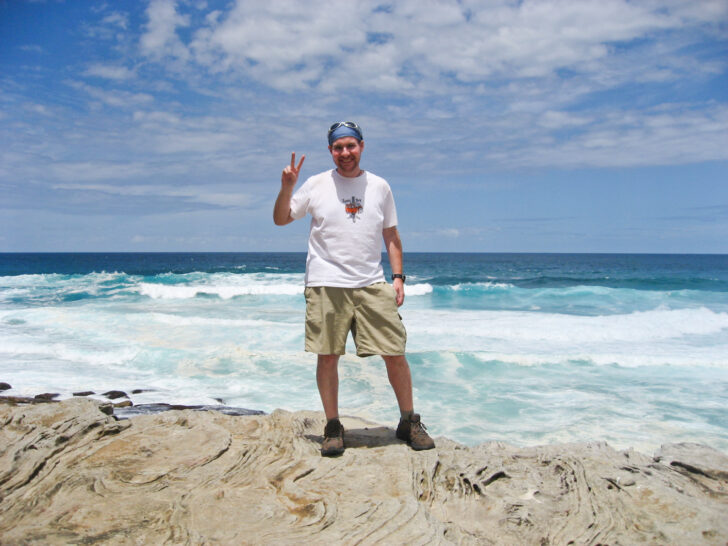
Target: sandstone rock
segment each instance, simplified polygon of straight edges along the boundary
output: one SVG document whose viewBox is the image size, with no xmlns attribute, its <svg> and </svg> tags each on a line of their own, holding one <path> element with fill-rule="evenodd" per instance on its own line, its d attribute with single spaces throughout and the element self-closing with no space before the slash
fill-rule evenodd
<svg viewBox="0 0 728 546">
<path fill-rule="evenodd" d="M 710 447 L 693 443 L 664 444 L 655 455 L 655 460 L 689 472 L 695 475 L 701 475 L 713 480 L 719 480 L 728 481 L 728 456 Z"/>
<path fill-rule="evenodd" d="M 24 406 L 0 405 L 0 533 L 4 543 L 235 544 L 365 543 L 472 544 L 722 544 L 728 536 L 726 468 L 718 457 L 705 464 L 703 446 L 681 448 L 679 459 L 686 465 L 676 467 L 632 451 L 618 452 L 603 443 L 575 444 L 519 448 L 496 442 L 469 448 L 439 437 L 437 449 L 416 453 L 395 438 L 393 429 L 345 417 L 347 451 L 340 457 L 330 460 L 319 455 L 324 419 L 321 413 L 277 411 L 270 415 L 231 416 L 216 412 L 177 410 L 120 421 L 99 411 L 99 403 L 88 399 L 73 399 L 59 403 Z M 712 471 L 697 476 L 688 467 Z"/>
</svg>

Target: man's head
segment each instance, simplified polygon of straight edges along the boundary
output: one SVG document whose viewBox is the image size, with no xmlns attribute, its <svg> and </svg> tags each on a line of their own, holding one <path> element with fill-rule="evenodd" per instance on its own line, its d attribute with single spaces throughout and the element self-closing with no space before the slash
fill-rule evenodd
<svg viewBox="0 0 728 546">
<path fill-rule="evenodd" d="M 330 127 L 328 134 L 329 149 L 339 174 L 345 177 L 354 177 L 359 176 L 360 172 L 359 163 L 364 146 L 362 131 L 354 122 L 338 122 Z"/>
<path fill-rule="evenodd" d="M 353 137 L 360 141 L 363 141 L 363 134 L 360 128 L 356 123 L 349 121 L 339 122 L 335 123 L 329 128 L 328 135 L 328 143 L 330 147 L 338 139 L 347 136 Z"/>
</svg>

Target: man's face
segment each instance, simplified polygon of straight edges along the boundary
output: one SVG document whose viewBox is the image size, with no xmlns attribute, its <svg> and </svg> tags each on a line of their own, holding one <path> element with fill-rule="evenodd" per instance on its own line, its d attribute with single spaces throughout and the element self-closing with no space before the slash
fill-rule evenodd
<svg viewBox="0 0 728 546">
<path fill-rule="evenodd" d="M 350 136 L 337 139 L 329 148 L 334 162 L 340 175 L 347 177 L 354 177 L 358 176 L 360 171 L 359 166 L 360 157 L 364 147 L 364 142 Z"/>
</svg>

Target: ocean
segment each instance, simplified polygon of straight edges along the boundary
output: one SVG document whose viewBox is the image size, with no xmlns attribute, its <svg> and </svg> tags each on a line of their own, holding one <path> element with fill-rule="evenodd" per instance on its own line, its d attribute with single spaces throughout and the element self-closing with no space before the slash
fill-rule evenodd
<svg viewBox="0 0 728 546">
<path fill-rule="evenodd" d="M 415 389 L 415 408 L 434 437 L 442 435 L 470 446 L 493 439 L 521 446 L 562 442 L 605 441 L 619 450 L 631 447 L 649 454 L 665 442 L 701 442 L 728 453 L 728 255 L 509 254 L 405 253 L 406 299 L 400 311 L 408 332 L 408 353 Z M 222 404 L 266 411 L 321 409 L 315 382 L 315 356 L 304 352 L 304 253 L 144 253 L 14 254 L 0 254 L 0 379 L 14 387 L 3 394 L 25 396 L 57 391 L 63 399 L 78 391 L 126 390 L 134 403 Z M 340 363 L 340 413 L 395 426 L 399 415 L 381 358 L 356 358 L 351 341 Z"/>
</svg>

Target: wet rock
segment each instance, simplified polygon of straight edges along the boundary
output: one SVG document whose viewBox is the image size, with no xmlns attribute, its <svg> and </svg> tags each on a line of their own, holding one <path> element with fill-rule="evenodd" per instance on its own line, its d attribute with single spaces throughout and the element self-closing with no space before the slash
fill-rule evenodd
<svg viewBox="0 0 728 546">
<path fill-rule="evenodd" d="M 258 415 L 264 415 L 265 413 L 261 411 L 227 406 L 205 405 L 175 405 L 163 403 L 154 403 L 150 404 L 139 404 L 132 407 L 122 407 L 115 405 L 116 409 L 114 413 L 119 419 L 125 419 L 141 415 L 152 415 L 167 411 L 178 410 L 209 411 L 214 411 L 233 416 Z"/>
<path fill-rule="evenodd" d="M 4 382 L 0 382 L 0 391 L 2 391 L 12 389 L 12 386 L 9 384 Z"/>
<path fill-rule="evenodd" d="M 97 394 L 93 391 L 83 391 L 81 392 L 75 392 L 74 391 L 73 396 L 80 397 L 84 397 L 91 396 Z"/>
<path fill-rule="evenodd" d="M 15 405 L 20 404 L 31 404 L 39 402 L 44 402 L 45 400 L 36 399 L 29 397 L 5 396 L 0 396 L 0 402 L 7 404 Z"/>
<path fill-rule="evenodd" d="M 128 398 L 128 396 L 125 392 L 117 390 L 113 390 L 103 393 L 104 394 L 102 395 L 112 400 L 114 400 L 120 398 Z"/>
<path fill-rule="evenodd" d="M 42 394 L 35 395 L 34 398 L 36 400 L 47 401 L 51 401 L 61 395 L 58 393 L 40 393 Z"/>
</svg>

